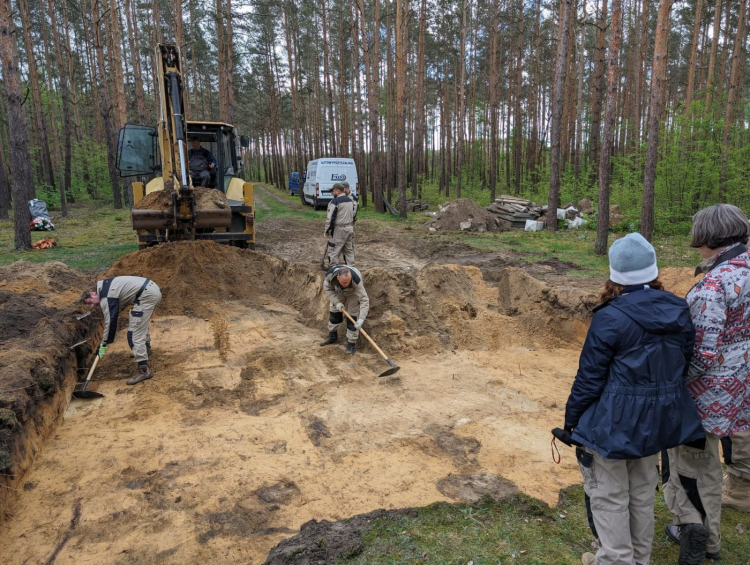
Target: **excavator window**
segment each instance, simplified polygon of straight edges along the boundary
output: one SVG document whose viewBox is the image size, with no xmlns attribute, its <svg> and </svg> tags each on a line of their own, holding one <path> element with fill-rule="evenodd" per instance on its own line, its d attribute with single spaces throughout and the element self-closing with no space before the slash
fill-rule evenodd
<svg viewBox="0 0 750 565">
<path fill-rule="evenodd" d="M 151 175 L 158 169 L 157 162 L 157 133 L 154 127 L 131 124 L 127 124 L 119 131 L 116 161 L 116 167 L 119 171 L 121 177 Z"/>
</svg>

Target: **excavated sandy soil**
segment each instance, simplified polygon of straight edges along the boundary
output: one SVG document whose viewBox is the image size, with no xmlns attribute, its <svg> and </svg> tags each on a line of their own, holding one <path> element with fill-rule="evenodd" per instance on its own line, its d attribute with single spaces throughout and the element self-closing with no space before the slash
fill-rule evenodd
<svg viewBox="0 0 750 565">
<path fill-rule="evenodd" d="M 365 328 L 402 368 L 394 377 L 376 377 L 387 366 L 365 344 L 354 358 L 343 357 L 343 345 L 319 348 L 326 331 L 327 308 L 320 271 L 259 253 L 203 242 L 182 242 L 139 251 L 117 261 L 106 275 L 144 275 L 158 282 L 164 297 L 151 326 L 154 378 L 134 388 L 124 385 L 133 370 L 123 328 L 98 368 L 91 388 L 106 395 L 100 400 L 70 403 L 63 421 L 22 480 L 14 481 L 17 496 L 0 528 L 0 563 L 25 564 L 262 563 L 271 548 L 312 518 L 334 520 L 375 510 L 422 506 L 438 500 L 475 500 L 485 494 L 500 496 L 519 490 L 555 505 L 560 489 L 581 480 L 573 454 L 564 451 L 562 465 L 552 463 L 549 430 L 560 425 L 595 295 L 587 291 L 548 285 L 515 268 L 491 270 L 490 281 L 478 267 L 432 263 L 402 271 L 367 265 L 363 273 L 372 306 Z M 8 279 L 0 290 L 19 292 L 34 282 Z"/>
<path fill-rule="evenodd" d="M 365 327 L 402 368 L 395 377 L 377 378 L 386 365 L 366 347 L 353 358 L 343 358 L 343 346 L 319 348 L 328 314 L 319 272 L 259 253 L 201 242 L 164 245 L 128 255 L 114 264 L 108 274 L 147 275 L 159 284 L 164 296 L 152 325 L 154 379 L 134 388 L 124 385 L 133 370 L 123 335 L 108 350 L 91 387 L 106 395 L 102 400 L 71 403 L 65 419 L 18 487 L 19 495 L 0 531 L 0 562 L 78 564 L 169 563 L 262 563 L 270 548 L 311 519 L 337 519 L 378 509 L 420 506 L 438 500 L 473 500 L 485 493 L 499 495 L 517 489 L 555 504 L 559 489 L 581 480 L 572 455 L 556 466 L 550 457 L 549 430 L 560 424 L 586 326 L 585 315 L 591 296 L 578 291 L 553 289 L 517 269 L 506 270 L 498 283 L 488 283 L 476 267 L 429 264 L 413 275 L 374 267 L 363 272 L 373 307 Z"/>
</svg>

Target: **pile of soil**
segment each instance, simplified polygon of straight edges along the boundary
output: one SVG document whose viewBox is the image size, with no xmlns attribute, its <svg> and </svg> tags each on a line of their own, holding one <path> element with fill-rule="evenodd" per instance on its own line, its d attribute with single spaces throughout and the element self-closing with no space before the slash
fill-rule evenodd
<svg viewBox="0 0 750 565">
<path fill-rule="evenodd" d="M 184 241 L 164 244 L 126 255 L 115 262 L 104 276 L 109 277 L 128 275 L 148 277 L 159 285 L 163 297 L 157 311 L 160 315 L 193 315 L 207 318 L 218 312 L 224 314 L 227 310 L 218 303 L 235 300 L 245 300 L 254 305 L 262 305 L 269 302 L 269 295 L 279 296 L 307 316 L 319 317 L 322 303 L 322 275 L 264 254 L 207 241 Z"/>
<path fill-rule="evenodd" d="M 696 283 L 700 280 L 700 276 L 696 277 L 692 268 L 665 268 L 659 270 L 659 279 L 663 284 L 665 289 L 680 297 L 684 298 Z"/>
<path fill-rule="evenodd" d="M 462 231 L 483 232 L 488 231 L 492 232 L 507 231 L 510 227 L 499 218 L 484 209 L 468 198 L 462 198 L 448 203 L 440 207 L 438 214 L 427 224 L 429 231 Z"/>
<path fill-rule="evenodd" d="M 76 321 L 76 316 L 86 310 L 75 302 L 91 281 L 59 262 L 36 264 L 21 261 L 0 269 L 0 474 L 0 487 L 7 486 L 22 476 L 45 435 L 51 431 L 60 415 L 62 399 L 70 392 L 63 390 L 74 384 L 78 366 L 85 364 L 92 349 L 85 344 L 73 350 L 69 349 L 71 345 L 90 336 L 93 343 L 92 329 L 100 317 L 95 314 Z M 13 488 L 0 488 L 0 515 L 3 512 Z"/>
<path fill-rule="evenodd" d="M 321 325 L 328 318 L 328 302 L 322 291 L 322 273 L 260 253 L 217 244 L 208 240 L 164 244 L 129 254 L 115 262 L 105 276 L 136 275 L 150 278 L 160 286 L 163 298 L 157 310 L 158 315 L 188 315 L 209 319 L 216 315 L 225 315 L 232 307 L 223 303 L 242 300 L 244 304 L 262 306 L 281 301 L 299 312 L 299 322 L 313 326 Z M 486 349 L 508 340 L 508 328 L 516 326 L 515 312 L 509 313 L 499 307 L 497 288 L 484 280 L 481 270 L 471 266 L 429 264 L 415 276 L 378 267 L 363 271 L 363 276 L 370 301 L 370 312 L 367 319 L 368 332 L 391 351 L 409 352 L 432 351 L 445 346 Z M 547 310 L 535 312 L 550 335 L 550 342 L 559 343 L 560 338 L 577 341 L 578 325 L 585 326 L 588 315 L 576 301 L 550 300 Z M 576 320 L 575 328 L 569 335 L 553 325 L 551 318 Z M 532 335 L 519 326 L 513 340 L 528 339 Z M 536 323 L 532 340 L 544 339 Z M 534 284 L 546 287 L 544 283 L 528 277 Z M 527 298 L 530 310 L 534 300 Z"/>
<path fill-rule="evenodd" d="M 194 191 L 196 202 L 196 209 L 201 210 L 228 209 L 229 205 L 225 194 L 217 189 L 213 189 L 200 187 L 194 187 Z M 137 203 L 134 208 L 139 209 L 162 210 L 168 211 L 172 209 L 172 198 L 170 190 L 160 190 L 148 194 Z"/>
</svg>

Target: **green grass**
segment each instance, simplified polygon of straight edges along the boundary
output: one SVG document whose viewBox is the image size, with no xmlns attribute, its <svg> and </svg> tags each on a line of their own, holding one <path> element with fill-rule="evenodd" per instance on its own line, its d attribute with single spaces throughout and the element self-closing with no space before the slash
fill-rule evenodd
<svg viewBox="0 0 750 565">
<path fill-rule="evenodd" d="M 448 232 L 428 233 L 422 226 L 431 219 L 422 212 L 410 213 L 407 220 L 388 214 L 378 214 L 371 205 L 366 208 L 361 208 L 357 215 L 360 221 L 372 223 L 382 228 L 410 227 L 411 231 L 405 232 L 405 238 L 438 238 L 447 242 L 459 242 L 484 252 L 510 253 L 529 263 L 552 260 L 556 260 L 575 265 L 576 269 L 568 274 L 572 277 L 600 277 L 608 275 L 608 260 L 606 256 L 596 256 L 593 251 L 596 234 L 594 229 L 586 229 L 532 232 L 517 230 L 500 233 Z M 687 246 L 689 239 L 687 233 L 683 236 L 657 235 L 653 240 L 660 267 L 694 267 L 700 260 L 697 253 Z M 269 217 L 296 217 L 305 221 L 323 221 L 324 211 L 314 212 L 310 206 L 302 210 L 286 206 L 276 199 L 258 192 L 259 198 L 268 206 L 269 210 L 257 209 L 257 222 Z M 300 204 L 300 196 L 291 196 L 269 184 L 260 183 L 274 194 L 290 204 Z M 466 194 L 485 206 L 490 199 L 487 191 L 473 190 L 470 186 Z M 426 191 L 432 210 L 437 208 L 436 204 L 445 202 L 445 196 L 436 195 L 434 191 Z M 610 243 L 626 233 L 610 233 Z M 408 248 L 408 239 L 404 245 Z"/>
<path fill-rule="evenodd" d="M 409 564 L 452 565 L 496 565 L 500 564 L 531 565 L 580 565 L 581 554 L 591 550 L 593 536 L 587 526 L 582 487 L 578 486 L 562 491 L 560 504 L 553 509 L 537 500 L 521 495 L 508 500 L 496 501 L 487 498 L 473 505 L 437 503 L 417 510 L 415 516 L 387 517 L 373 520 L 363 534 L 364 551 L 357 556 L 338 560 L 336 564 L 381 565 Z M 745 515 L 724 507 L 722 517 L 722 564 L 727 565 L 750 565 L 750 521 Z M 652 560 L 653 565 L 670 565 L 677 562 L 678 547 L 667 539 L 663 529 L 671 519 L 659 492 L 655 508 L 656 518 Z"/>
<path fill-rule="evenodd" d="M 57 241 L 58 247 L 42 250 L 33 250 L 21 252 L 14 251 L 14 231 L 12 219 L 0 221 L 0 266 L 21 260 L 35 262 L 62 261 L 72 268 L 91 273 L 104 271 L 118 258 L 137 249 L 135 234 L 131 227 L 128 209 L 114 210 L 113 205 L 96 202 L 70 206 L 69 216 L 65 219 L 57 212 L 52 211 L 52 217 L 56 230 L 51 232 L 32 232 L 32 242 L 52 237 Z"/>
</svg>

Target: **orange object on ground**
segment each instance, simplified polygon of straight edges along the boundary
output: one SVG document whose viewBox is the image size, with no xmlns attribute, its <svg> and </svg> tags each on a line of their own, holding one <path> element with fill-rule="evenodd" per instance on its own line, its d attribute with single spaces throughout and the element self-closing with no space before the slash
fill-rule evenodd
<svg viewBox="0 0 750 565">
<path fill-rule="evenodd" d="M 55 247 L 58 245 L 54 238 L 47 239 L 41 240 L 31 245 L 35 249 L 45 249 Z"/>
</svg>

